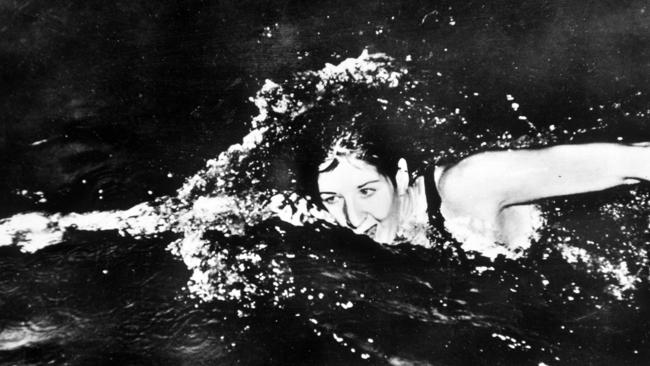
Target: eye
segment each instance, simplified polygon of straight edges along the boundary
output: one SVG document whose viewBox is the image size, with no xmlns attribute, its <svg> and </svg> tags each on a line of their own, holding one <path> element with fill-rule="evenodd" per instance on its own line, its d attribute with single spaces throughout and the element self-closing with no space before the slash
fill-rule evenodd
<svg viewBox="0 0 650 366">
<path fill-rule="evenodd" d="M 335 195 L 330 195 L 332 196 L 321 197 L 322 202 L 327 205 L 333 205 L 337 203 L 339 199 L 339 197 Z"/>
<path fill-rule="evenodd" d="M 360 194 L 364 197 L 369 197 L 373 195 L 376 191 L 376 189 L 372 188 L 362 188 L 359 190 Z"/>
</svg>

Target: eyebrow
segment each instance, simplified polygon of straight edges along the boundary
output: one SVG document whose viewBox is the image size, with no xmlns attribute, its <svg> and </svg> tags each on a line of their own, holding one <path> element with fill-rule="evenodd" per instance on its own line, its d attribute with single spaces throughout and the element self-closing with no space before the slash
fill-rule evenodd
<svg viewBox="0 0 650 366">
<path fill-rule="evenodd" d="M 373 179 L 375 180 L 371 180 L 364 183 L 356 187 L 358 188 L 362 188 L 367 185 L 370 184 L 380 182 L 380 180 L 378 179 Z"/>
</svg>

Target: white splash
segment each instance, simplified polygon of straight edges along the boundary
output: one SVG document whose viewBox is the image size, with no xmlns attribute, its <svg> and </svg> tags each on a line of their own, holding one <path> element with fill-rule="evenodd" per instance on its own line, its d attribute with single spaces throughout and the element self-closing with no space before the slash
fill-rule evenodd
<svg viewBox="0 0 650 366">
<path fill-rule="evenodd" d="M 563 257 L 567 262 L 574 265 L 580 263 L 584 264 L 592 271 L 609 276 L 615 280 L 616 284 L 609 286 L 606 291 L 621 301 L 624 297 L 624 292 L 636 289 L 636 284 L 640 282 L 637 275 L 630 272 L 627 264 L 624 260 L 619 263 L 614 263 L 608 259 L 602 256 L 597 256 L 590 254 L 586 249 L 574 247 L 566 244 L 559 244 L 558 246 Z"/>
<path fill-rule="evenodd" d="M 507 217 L 506 221 L 516 223 L 512 228 L 503 228 L 497 229 L 493 223 L 465 216 L 454 216 L 449 213 L 443 203 L 440 210 L 445 220 L 445 226 L 455 239 L 459 241 L 465 251 L 474 251 L 493 260 L 500 255 L 510 259 L 516 259 L 522 257 L 530 246 L 532 240 L 539 239 L 539 230 L 545 223 L 545 219 L 537 205 L 526 205 L 514 206 L 503 212 Z M 501 237 L 503 232 L 507 233 L 507 238 Z"/>
</svg>

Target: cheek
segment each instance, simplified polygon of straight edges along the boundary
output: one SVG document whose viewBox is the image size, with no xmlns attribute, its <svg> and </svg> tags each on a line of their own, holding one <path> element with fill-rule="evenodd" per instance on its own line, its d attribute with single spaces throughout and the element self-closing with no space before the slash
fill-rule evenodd
<svg viewBox="0 0 650 366">
<path fill-rule="evenodd" d="M 334 205 L 325 205 L 326 209 L 329 213 L 339 225 L 346 227 L 348 226 L 346 216 L 343 209 L 342 205 L 336 204 Z"/>
<path fill-rule="evenodd" d="M 375 194 L 372 198 L 372 214 L 374 218 L 380 221 L 386 219 L 390 215 L 392 210 L 394 206 L 394 198 L 395 196 L 391 190 L 383 190 Z"/>
<path fill-rule="evenodd" d="M 324 204 L 325 209 L 338 221 L 340 221 L 340 219 L 343 215 L 342 210 L 343 209 L 338 206 L 340 205 L 330 205 Z"/>
</svg>

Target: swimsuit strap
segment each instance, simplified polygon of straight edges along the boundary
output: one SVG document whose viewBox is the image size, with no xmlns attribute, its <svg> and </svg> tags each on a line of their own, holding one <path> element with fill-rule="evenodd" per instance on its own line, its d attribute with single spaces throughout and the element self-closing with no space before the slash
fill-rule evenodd
<svg viewBox="0 0 650 366">
<path fill-rule="evenodd" d="M 427 209 L 430 220 L 432 225 L 439 229 L 444 229 L 444 220 L 440 212 L 441 200 L 440 196 L 437 190 L 435 182 L 435 166 L 433 166 L 425 172 L 425 192 L 427 200 Z"/>
<path fill-rule="evenodd" d="M 469 263 L 465 253 L 460 244 L 451 234 L 446 228 L 444 219 L 440 211 L 441 205 L 441 198 L 436 186 L 435 177 L 435 166 L 427 169 L 425 176 L 425 191 L 427 202 L 427 208 L 430 227 L 433 231 L 434 239 L 433 238 L 434 248 L 437 248 L 441 265 L 448 265 L 453 262 L 454 269 L 458 267 L 458 264 Z"/>
</svg>

